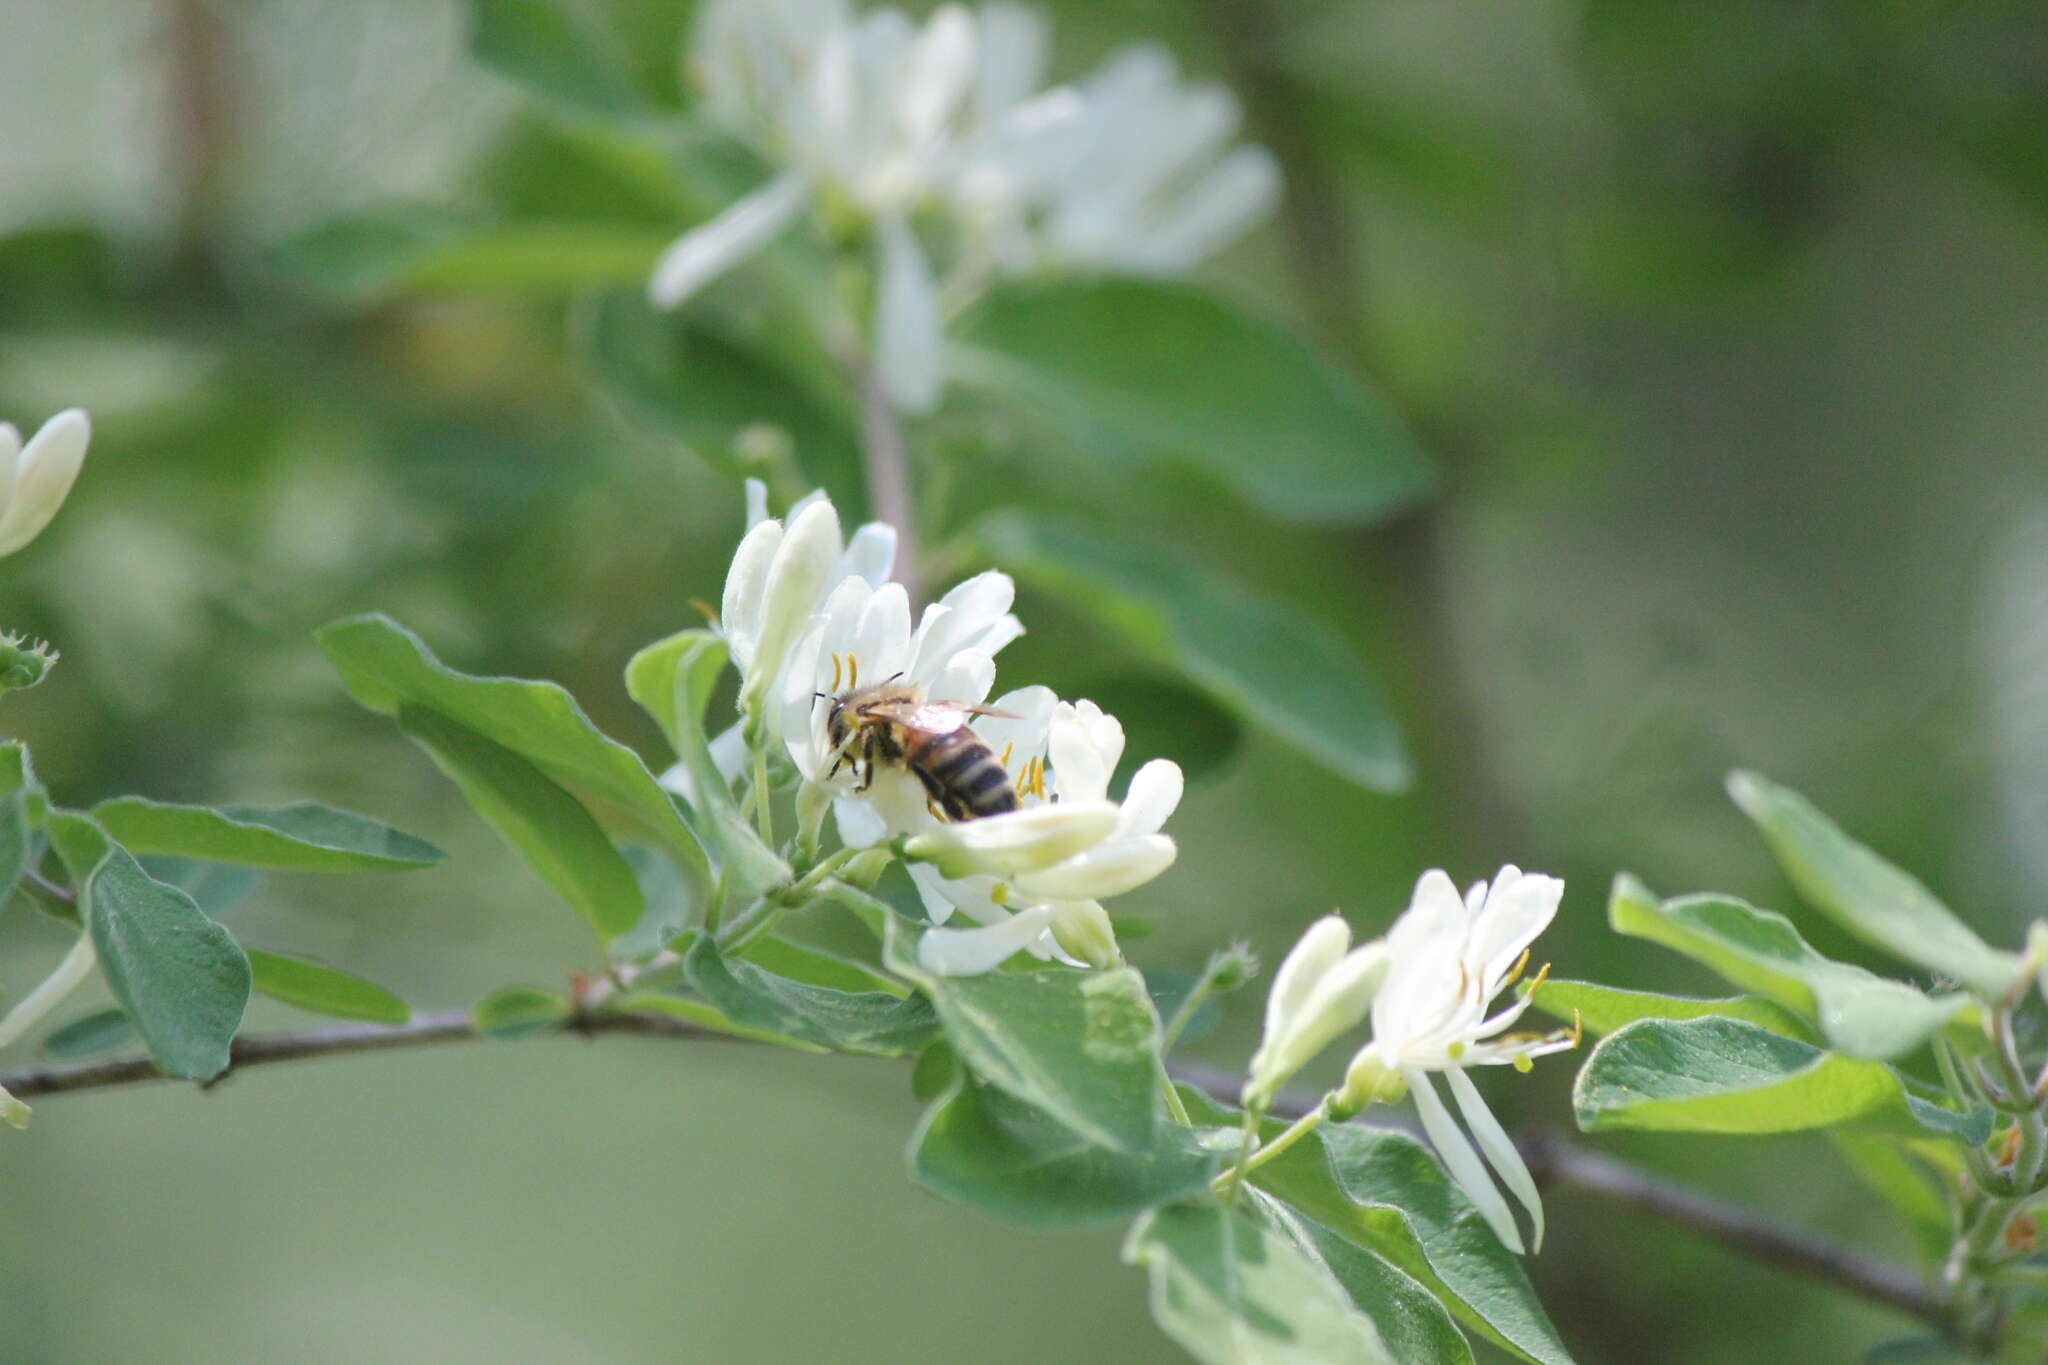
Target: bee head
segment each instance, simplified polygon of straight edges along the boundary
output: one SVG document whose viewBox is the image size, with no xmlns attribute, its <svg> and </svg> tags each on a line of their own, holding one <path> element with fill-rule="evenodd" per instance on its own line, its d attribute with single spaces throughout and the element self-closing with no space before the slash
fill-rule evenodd
<svg viewBox="0 0 2048 1365">
<path fill-rule="evenodd" d="M 833 695 L 820 692 L 814 694 L 814 698 L 828 701 L 826 724 L 827 739 L 835 750 L 843 748 L 850 737 L 851 723 L 847 708 L 847 701 L 851 691 Z"/>
</svg>

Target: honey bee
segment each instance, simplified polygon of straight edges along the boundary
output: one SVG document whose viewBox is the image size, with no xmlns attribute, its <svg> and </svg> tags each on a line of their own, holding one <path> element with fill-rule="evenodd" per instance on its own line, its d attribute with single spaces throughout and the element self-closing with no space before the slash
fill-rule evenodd
<svg viewBox="0 0 2048 1365">
<path fill-rule="evenodd" d="M 900 673 L 882 683 L 860 688 L 854 675 L 847 688 L 830 695 L 825 732 L 837 756 L 828 776 L 836 775 L 842 765 L 851 765 L 860 778 L 859 792 L 871 788 L 878 765 L 895 764 L 914 774 L 926 792 L 928 806 L 937 817 L 958 822 L 1018 810 L 1019 794 L 1002 760 L 967 723 L 975 715 L 1009 717 L 1009 713 L 966 703 L 924 698 L 918 686 L 898 682 Z M 1037 782 L 1035 763 L 1027 784 Z"/>
</svg>

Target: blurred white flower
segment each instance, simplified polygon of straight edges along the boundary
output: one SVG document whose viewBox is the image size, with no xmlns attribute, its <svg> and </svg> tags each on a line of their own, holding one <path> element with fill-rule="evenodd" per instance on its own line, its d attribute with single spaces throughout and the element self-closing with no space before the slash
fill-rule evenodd
<svg viewBox="0 0 2048 1365">
<path fill-rule="evenodd" d="M 66 498 L 83 464 L 90 438 L 90 421 L 85 411 L 73 407 L 47 420 L 24 447 L 16 427 L 0 421 L 0 556 L 11 554 L 29 544 L 49 523 Z"/>
<path fill-rule="evenodd" d="M 989 970 L 1017 951 L 1094 967 L 1114 966 L 1122 958 L 1101 900 L 1137 888 L 1163 872 L 1175 860 L 1176 844 L 1159 830 L 1181 800 L 1182 771 L 1170 760 L 1154 759 L 1134 774 L 1121 804 L 1108 801 L 1108 786 L 1125 746 L 1121 724 L 1090 701 L 1056 702 L 1048 689 L 1034 686 L 1009 694 L 995 704 L 1016 718 L 984 717 L 976 728 L 1004 762 L 1024 808 L 1016 814 L 949 827 L 950 837 L 974 839 L 983 827 L 1040 811 L 1111 812 L 1114 820 L 1057 861 L 1005 872 L 992 868 L 962 877 L 953 866 L 912 863 L 910 870 L 932 921 L 942 926 L 956 910 L 981 927 L 970 929 L 933 928 L 920 943 L 920 956 L 929 970 L 962 975 Z"/>
<path fill-rule="evenodd" d="M 1260 1046 L 1251 1061 L 1243 1098 L 1246 1109 L 1265 1110 L 1280 1088 L 1328 1043 L 1363 1022 L 1388 968 L 1389 948 L 1384 940 L 1373 940 L 1353 949 L 1349 925 L 1338 915 L 1323 916 L 1309 928 L 1281 964 L 1270 991 Z"/>
<path fill-rule="evenodd" d="M 1540 1034 L 1504 1034 L 1529 1006 L 1533 990 L 1492 1016 L 1486 1013 L 1496 995 L 1518 978 L 1531 944 L 1556 914 L 1563 882 L 1506 865 L 1491 882 L 1476 882 L 1462 899 L 1444 871 L 1432 869 L 1419 879 L 1410 905 L 1387 934 L 1387 977 L 1370 1004 L 1374 1038 L 1352 1061 L 1340 1098 L 1344 1107 L 1357 1108 L 1405 1088 L 1413 1094 L 1425 1130 L 1452 1177 L 1474 1202 L 1505 1245 L 1519 1253 L 1523 1244 L 1512 1213 L 1480 1158 L 1433 1088 L 1428 1073 L 1442 1072 L 1481 1152 L 1532 1216 L 1535 1248 L 1543 1241 L 1543 1211 L 1534 1181 L 1507 1133 L 1486 1106 L 1465 1070 L 1479 1065 L 1509 1065 L 1526 1072 L 1534 1057 L 1576 1046 L 1577 1030 Z"/>
<path fill-rule="evenodd" d="M 809 209 L 835 240 L 858 234 L 873 251 L 874 307 L 870 352 L 884 387 L 897 406 L 923 412 L 937 403 L 945 378 L 943 322 L 997 274 L 1068 265 L 1165 273 L 1183 272 L 1233 240 L 1271 209 L 1280 183 L 1275 161 L 1263 148 L 1233 145 L 1241 117 L 1235 101 L 1221 88 L 1185 85 L 1167 52 L 1150 44 L 1126 49 L 1076 85 L 1042 89 L 1049 34 L 1037 12 L 1012 4 L 942 5 L 921 26 L 894 7 L 856 14 L 845 0 L 710 0 L 697 27 L 689 60 L 713 115 L 779 169 L 769 182 L 678 237 L 659 258 L 648 284 L 653 305 L 669 309 L 767 245 Z"/>
</svg>

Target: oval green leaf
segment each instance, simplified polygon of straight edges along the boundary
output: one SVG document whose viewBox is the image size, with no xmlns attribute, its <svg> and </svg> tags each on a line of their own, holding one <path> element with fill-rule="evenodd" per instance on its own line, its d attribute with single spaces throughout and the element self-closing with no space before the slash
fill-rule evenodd
<svg viewBox="0 0 2048 1365">
<path fill-rule="evenodd" d="M 1411 506 L 1434 490 L 1432 465 L 1392 410 L 1356 377 L 1337 367 L 1283 326 L 1197 285 L 1147 278 L 1071 279 L 998 287 L 963 322 L 954 364 L 959 377 L 1004 402 L 1029 404 L 1034 415 L 1052 417 L 1092 458 L 1187 458 L 1271 515 L 1317 524 L 1366 524 Z"/>
<path fill-rule="evenodd" d="M 134 1024 L 121 1009 L 107 1009 L 83 1016 L 52 1031 L 42 1040 L 41 1051 L 54 1058 L 67 1059 L 86 1056 L 124 1045 L 136 1036 Z"/>
<path fill-rule="evenodd" d="M 217 808 L 166 803 L 131 795 L 102 802 L 91 812 L 112 837 L 136 854 L 170 856 L 285 871 L 344 871 L 410 869 L 434 865 L 446 857 L 438 847 L 365 816 L 309 800 L 274 806 L 234 805 Z"/>
<path fill-rule="evenodd" d="M 513 1040 L 552 1030 L 571 1017 L 573 1012 L 570 1002 L 559 994 L 529 985 L 513 985 L 493 991 L 471 1009 L 471 1022 L 479 1033 L 494 1039 Z"/>
<path fill-rule="evenodd" d="M 1849 836 L 1801 795 L 1752 773 L 1735 772 L 1728 779 L 1729 795 L 1758 827 L 1799 894 L 1856 936 L 1904 960 L 1950 977 L 1982 996 L 1994 997 L 2010 986 L 2021 968 L 2018 956 L 1990 947 L 1922 883 Z"/>
<path fill-rule="evenodd" d="M 357 976 L 301 958 L 254 949 L 247 949 L 255 990 L 280 1001 L 308 1011 L 334 1017 L 395 1025 L 406 1023 L 411 1017 L 411 1010 L 399 997 L 382 987 Z"/>
<path fill-rule="evenodd" d="M 1410 773 L 1390 707 L 1364 660 L 1332 627 L 1288 602 L 1260 594 L 1224 577 L 1187 555 L 1123 536 L 1099 535 L 1073 525 L 1041 523 L 1006 514 L 985 520 L 978 535 L 994 559 L 1034 586 L 1053 592 L 1099 617 L 1128 641 L 1174 667 L 1232 714 L 1294 746 L 1311 761 L 1372 790 L 1391 791 L 1405 788 Z"/>
<path fill-rule="evenodd" d="M 1582 1129 L 1623 1128 L 1716 1133 L 1774 1133 L 1816 1129 L 1852 1122 L 1908 1136 L 1947 1136 L 1980 1143 L 1989 1137 L 1990 1112 L 1956 1113 L 1912 1095 L 1897 1072 L 1880 1061 L 1847 1057 L 1739 1020 L 1707 1016 L 1691 1020 L 1646 1019 L 1630 1024 L 1599 1042 L 1587 1059 L 1574 1085 L 1574 1113 Z"/>
</svg>

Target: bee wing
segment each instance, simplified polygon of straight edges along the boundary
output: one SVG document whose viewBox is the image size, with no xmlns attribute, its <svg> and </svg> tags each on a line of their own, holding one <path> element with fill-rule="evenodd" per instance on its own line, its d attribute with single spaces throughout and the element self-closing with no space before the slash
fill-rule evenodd
<svg viewBox="0 0 2048 1365">
<path fill-rule="evenodd" d="M 943 700 L 932 700 L 919 703 L 906 714 L 892 717 L 913 728 L 932 733 L 948 733 L 961 727 L 973 716 L 1006 716 L 1010 713 L 976 705 Z"/>
</svg>

